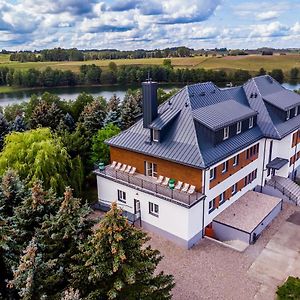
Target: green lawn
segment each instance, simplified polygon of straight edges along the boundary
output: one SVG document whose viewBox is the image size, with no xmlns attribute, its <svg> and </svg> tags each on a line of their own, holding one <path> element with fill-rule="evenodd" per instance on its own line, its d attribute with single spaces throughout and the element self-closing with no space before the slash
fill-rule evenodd
<svg viewBox="0 0 300 300">
<path fill-rule="evenodd" d="M 172 58 L 172 65 L 176 68 L 201 68 L 218 70 L 222 69 L 227 70 L 245 69 L 251 72 L 257 72 L 262 67 L 268 71 L 271 71 L 272 69 L 279 68 L 286 72 L 287 72 L 294 67 L 300 67 L 300 54 L 290 54 L 288 55 L 282 55 L 264 56 L 258 55 L 215 57 L 211 56 L 207 57 L 202 56 L 182 58 Z M 9 55 L 0 54 L 0 66 L 6 66 L 18 69 L 27 69 L 32 68 L 43 69 L 49 66 L 53 68 L 78 72 L 81 64 L 95 64 L 105 69 L 109 66 L 110 60 L 97 60 L 82 62 L 40 62 L 30 63 L 10 62 L 9 59 Z M 164 58 L 151 58 L 149 59 L 128 59 L 112 60 L 118 65 L 162 65 Z"/>
</svg>

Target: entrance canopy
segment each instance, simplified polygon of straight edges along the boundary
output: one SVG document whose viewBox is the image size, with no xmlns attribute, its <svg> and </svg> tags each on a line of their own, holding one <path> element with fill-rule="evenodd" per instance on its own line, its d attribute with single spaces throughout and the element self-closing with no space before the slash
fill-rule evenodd
<svg viewBox="0 0 300 300">
<path fill-rule="evenodd" d="M 279 170 L 288 163 L 288 160 L 287 159 L 283 159 L 283 158 L 276 157 L 276 158 L 269 162 L 266 166 L 268 169 L 272 169 Z"/>
</svg>

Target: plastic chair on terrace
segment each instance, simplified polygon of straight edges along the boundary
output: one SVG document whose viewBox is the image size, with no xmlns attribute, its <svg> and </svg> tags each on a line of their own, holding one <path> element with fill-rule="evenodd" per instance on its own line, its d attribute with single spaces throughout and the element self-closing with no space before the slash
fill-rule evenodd
<svg viewBox="0 0 300 300">
<path fill-rule="evenodd" d="M 180 190 L 182 188 L 183 182 L 179 181 L 178 181 L 175 187 L 176 190 Z"/>
<path fill-rule="evenodd" d="M 125 173 L 129 173 L 131 169 L 131 167 L 132 166 L 128 165 L 125 171 Z"/>
<path fill-rule="evenodd" d="M 193 185 L 192 184 L 187 192 L 189 194 L 193 194 L 195 191 L 195 186 Z"/>
<path fill-rule="evenodd" d="M 162 185 L 167 186 L 169 182 L 170 178 L 166 177 L 165 176 L 164 182 L 163 180 Z"/>
<path fill-rule="evenodd" d="M 156 181 L 157 184 L 161 184 L 163 182 L 164 176 L 162 176 L 160 175 Z"/>
<path fill-rule="evenodd" d="M 123 172 L 126 170 L 127 164 L 123 164 L 122 168 L 119 170 Z"/>
<path fill-rule="evenodd" d="M 120 169 L 122 164 L 120 162 L 118 163 L 117 164 L 115 168 L 115 170 L 119 170 Z"/>
<path fill-rule="evenodd" d="M 184 185 L 181 191 L 183 192 L 187 192 L 189 188 L 189 184 L 185 183 L 184 184 Z"/>
<path fill-rule="evenodd" d="M 130 175 L 134 175 L 136 171 L 136 167 L 132 167 L 131 171 L 129 173 Z"/>
</svg>

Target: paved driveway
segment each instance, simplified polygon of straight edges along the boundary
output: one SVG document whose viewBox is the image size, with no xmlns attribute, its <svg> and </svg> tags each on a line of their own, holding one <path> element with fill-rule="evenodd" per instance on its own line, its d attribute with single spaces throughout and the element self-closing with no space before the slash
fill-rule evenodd
<svg viewBox="0 0 300 300">
<path fill-rule="evenodd" d="M 256 295 L 255 299 L 273 299 L 276 290 L 276 286 L 281 285 L 289 275 L 300 277 L 300 213 L 296 212 L 287 220 L 272 238 L 255 261 L 248 270 L 248 274 L 252 277 L 262 284 L 261 285 Z"/>
<path fill-rule="evenodd" d="M 299 257 L 296 248 L 300 249 L 300 226 L 294 224 L 290 224 L 286 220 L 296 211 L 300 208 L 284 203 L 284 209 L 274 221 L 265 229 L 255 245 L 251 245 L 242 253 L 233 250 L 205 239 L 195 246 L 190 250 L 186 250 L 179 247 L 157 235 L 149 233 L 152 238 L 151 243 L 154 248 L 159 249 L 164 256 L 164 258 L 159 265 L 158 271 L 162 270 L 170 274 L 174 274 L 176 285 L 173 291 L 173 300 L 200 300 L 204 299 L 223 300 L 247 300 L 251 299 L 270 300 L 274 299 L 276 287 L 286 278 L 287 274 L 293 275 L 294 269 L 300 269 Z"/>
</svg>

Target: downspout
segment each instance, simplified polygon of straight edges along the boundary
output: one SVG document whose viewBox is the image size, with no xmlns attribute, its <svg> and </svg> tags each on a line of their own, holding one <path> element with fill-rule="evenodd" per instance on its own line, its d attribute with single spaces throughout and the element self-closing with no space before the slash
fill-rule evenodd
<svg viewBox="0 0 300 300">
<path fill-rule="evenodd" d="M 205 191 L 206 183 L 206 173 L 207 169 L 205 169 L 204 172 L 204 178 L 203 193 L 205 197 L 204 196 L 203 203 L 203 209 L 202 224 L 202 238 L 204 237 L 205 233 L 204 225 L 205 223 L 205 216 L 204 218 L 205 210 L 205 200 L 206 198 L 205 193 L 206 189 Z"/>
<path fill-rule="evenodd" d="M 262 172 L 261 187 L 260 191 L 262 194 L 263 185 L 264 173 L 265 169 L 264 165 L 265 167 L 265 161 L 266 147 L 267 139 L 266 137 L 264 147 L 263 162 Z"/>
<path fill-rule="evenodd" d="M 297 134 L 297 142 L 295 148 L 295 154 L 294 155 L 295 159 L 293 164 L 292 179 L 295 180 L 295 174 L 294 173 L 295 169 L 296 157 L 298 145 L 298 131 Z"/>
</svg>

